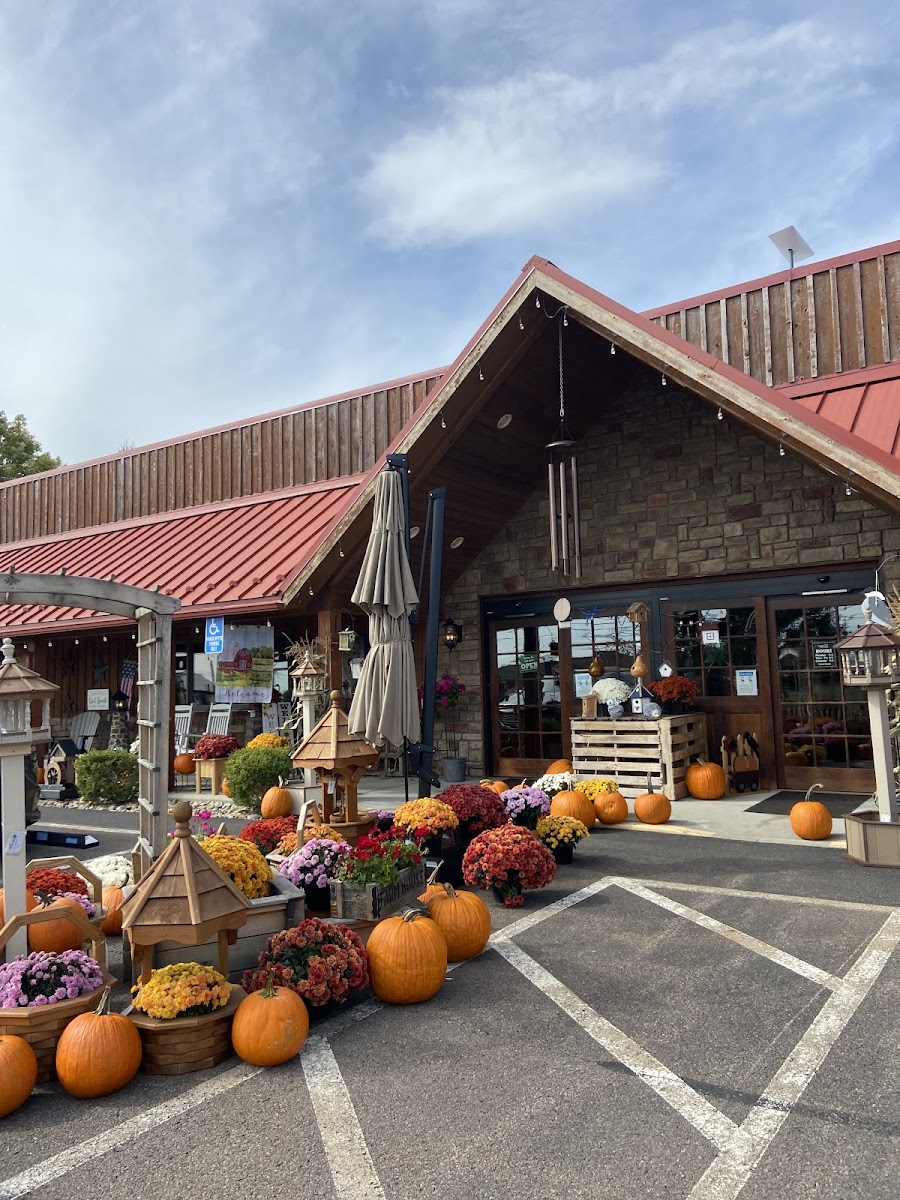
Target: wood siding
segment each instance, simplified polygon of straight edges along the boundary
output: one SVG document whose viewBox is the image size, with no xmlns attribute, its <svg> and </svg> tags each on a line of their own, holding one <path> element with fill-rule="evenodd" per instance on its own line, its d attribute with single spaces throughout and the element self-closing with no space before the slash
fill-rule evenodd
<svg viewBox="0 0 900 1200">
<path fill-rule="evenodd" d="M 0 543 L 18 542 L 99 525 L 351 475 L 368 470 L 386 450 L 441 377 L 432 375 L 410 380 L 377 391 L 337 399 L 287 413 L 252 419 L 242 424 L 188 436 L 183 441 L 130 451 L 105 459 L 0 485 Z"/>
<path fill-rule="evenodd" d="M 900 360 L 900 251 L 804 272 L 802 267 L 795 268 L 792 277 L 775 277 L 745 291 L 705 298 L 685 306 L 651 312 L 650 320 L 771 387 Z"/>
</svg>

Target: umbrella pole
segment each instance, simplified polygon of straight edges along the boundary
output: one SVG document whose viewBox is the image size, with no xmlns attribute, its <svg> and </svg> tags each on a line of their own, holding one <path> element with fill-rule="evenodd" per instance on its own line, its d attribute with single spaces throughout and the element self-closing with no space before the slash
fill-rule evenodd
<svg viewBox="0 0 900 1200">
<path fill-rule="evenodd" d="M 444 512 L 447 487 L 440 487 L 429 491 L 429 507 L 432 518 L 431 543 L 429 569 L 429 593 L 426 638 L 426 649 L 423 691 L 422 739 L 420 759 L 418 796 L 423 798 L 431 795 L 433 772 L 435 696 L 440 613 Z"/>
</svg>

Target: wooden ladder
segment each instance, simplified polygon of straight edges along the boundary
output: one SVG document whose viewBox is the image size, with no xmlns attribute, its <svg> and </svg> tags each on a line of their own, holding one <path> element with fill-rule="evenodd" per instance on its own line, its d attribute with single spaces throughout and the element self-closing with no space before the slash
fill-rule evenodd
<svg viewBox="0 0 900 1200">
<path fill-rule="evenodd" d="M 170 758 L 171 648 L 171 622 L 164 620 L 160 622 L 151 610 L 137 609 L 138 633 L 137 639 L 138 667 L 136 686 L 138 690 L 139 836 L 132 854 L 135 882 L 140 879 L 163 850 L 168 802 L 168 765 Z"/>
</svg>

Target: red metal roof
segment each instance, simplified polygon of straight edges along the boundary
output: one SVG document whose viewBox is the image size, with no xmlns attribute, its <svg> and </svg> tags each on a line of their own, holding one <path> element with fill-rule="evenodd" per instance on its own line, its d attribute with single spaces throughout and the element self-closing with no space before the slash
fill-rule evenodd
<svg viewBox="0 0 900 1200">
<path fill-rule="evenodd" d="M 133 520 L 25 543 L 0 546 L 0 569 L 105 578 L 113 574 L 118 582 L 159 590 L 183 601 L 176 619 L 249 611 L 270 611 L 281 607 L 285 589 L 295 578 L 361 484 L 363 476 L 351 476 L 336 481 Z M 121 623 L 123 619 L 74 607 L 0 604 L 0 627 L 5 635 L 18 632 L 45 633 Z"/>
<path fill-rule="evenodd" d="M 833 437 L 846 443 L 849 434 L 865 443 L 873 450 L 891 457 L 896 465 L 895 469 L 900 468 L 900 362 L 782 386 L 778 391 L 791 397 L 797 405 L 833 426 Z"/>
</svg>

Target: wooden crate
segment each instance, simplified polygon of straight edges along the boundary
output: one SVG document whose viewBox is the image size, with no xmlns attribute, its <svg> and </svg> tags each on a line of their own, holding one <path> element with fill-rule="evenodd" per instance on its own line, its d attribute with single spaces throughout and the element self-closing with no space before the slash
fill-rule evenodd
<svg viewBox="0 0 900 1200">
<path fill-rule="evenodd" d="M 349 883 L 336 880 L 330 880 L 332 916 L 339 918 L 352 918 L 367 922 L 376 922 L 386 916 L 394 913 L 413 901 L 425 888 L 425 862 L 402 870 L 393 884 L 385 886 L 372 883 L 366 884 Z"/>
<path fill-rule="evenodd" d="M 672 801 L 688 795 L 685 779 L 686 770 L 694 757 L 707 755 L 706 722 L 703 713 L 691 713 L 686 715 L 646 719 L 572 719 L 572 757 L 574 772 L 579 778 L 610 777 L 615 779 L 623 796 L 631 800 L 646 791 L 648 774 L 653 789 L 662 792 Z"/>
</svg>

